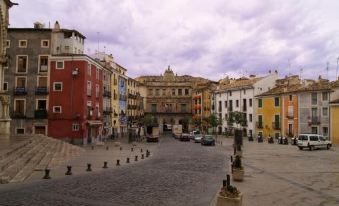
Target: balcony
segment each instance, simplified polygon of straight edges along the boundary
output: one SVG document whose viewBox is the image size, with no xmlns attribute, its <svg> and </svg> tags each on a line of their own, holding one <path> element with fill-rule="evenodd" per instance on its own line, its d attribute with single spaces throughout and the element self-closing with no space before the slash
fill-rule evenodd
<svg viewBox="0 0 339 206">
<path fill-rule="evenodd" d="M 259 129 L 263 129 L 263 122 L 256 122 L 256 127 Z"/>
<path fill-rule="evenodd" d="M 241 126 L 243 127 L 247 127 L 248 125 L 248 123 L 246 119 L 245 121 L 240 123 Z"/>
<path fill-rule="evenodd" d="M 48 87 L 47 86 L 45 87 L 36 87 L 35 92 L 36 95 L 46 95 L 50 92 L 48 92 Z"/>
<path fill-rule="evenodd" d="M 294 119 L 294 114 L 292 113 L 287 113 L 286 116 L 287 119 Z"/>
<path fill-rule="evenodd" d="M 40 72 L 48 72 L 48 65 L 41 65 L 39 71 Z"/>
<path fill-rule="evenodd" d="M 119 100 L 122 101 L 126 101 L 126 95 L 119 95 Z"/>
<path fill-rule="evenodd" d="M 47 110 L 43 109 L 38 109 L 40 110 L 35 110 L 34 114 L 34 118 L 37 119 L 47 119 L 48 115 Z"/>
<path fill-rule="evenodd" d="M 20 118 L 18 119 L 25 118 L 27 117 L 25 115 L 24 112 L 20 111 L 13 111 L 10 116 L 11 116 L 11 118 L 15 119 L 16 118 Z"/>
<path fill-rule="evenodd" d="M 272 128 L 276 130 L 280 130 L 281 129 L 280 122 L 272 122 Z"/>
<path fill-rule="evenodd" d="M 309 124 L 310 123 L 312 125 L 320 125 L 321 123 L 320 122 L 320 118 L 318 116 L 315 116 L 311 117 Z"/>
<path fill-rule="evenodd" d="M 113 113 L 113 111 L 111 107 L 107 107 L 103 109 L 103 113 L 104 115 L 108 115 L 112 113 Z"/>
<path fill-rule="evenodd" d="M 128 94 L 128 98 L 131 99 L 137 99 L 137 96 L 133 94 L 129 93 L 131 94 Z"/>
<path fill-rule="evenodd" d="M 117 94 L 115 92 L 113 95 L 113 99 L 116 100 L 117 100 Z"/>
<path fill-rule="evenodd" d="M 27 91 L 25 87 L 15 87 L 14 91 L 14 95 L 26 95 L 27 93 Z"/>
<path fill-rule="evenodd" d="M 109 97 L 110 99 L 111 95 L 111 91 L 103 91 L 103 97 Z"/>
</svg>

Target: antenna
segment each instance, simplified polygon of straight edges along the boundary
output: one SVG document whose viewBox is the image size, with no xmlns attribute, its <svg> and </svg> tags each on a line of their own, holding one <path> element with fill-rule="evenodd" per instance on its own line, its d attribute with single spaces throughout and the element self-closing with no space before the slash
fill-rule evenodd
<svg viewBox="0 0 339 206">
<path fill-rule="evenodd" d="M 327 62 L 326 70 L 327 74 L 327 79 L 329 79 L 329 62 Z"/>
<path fill-rule="evenodd" d="M 301 66 L 300 71 L 300 80 L 302 80 L 302 78 L 303 68 Z"/>
<path fill-rule="evenodd" d="M 337 58 L 337 62 L 336 75 L 336 79 L 334 80 L 338 80 L 338 67 L 339 61 L 339 57 Z"/>
</svg>

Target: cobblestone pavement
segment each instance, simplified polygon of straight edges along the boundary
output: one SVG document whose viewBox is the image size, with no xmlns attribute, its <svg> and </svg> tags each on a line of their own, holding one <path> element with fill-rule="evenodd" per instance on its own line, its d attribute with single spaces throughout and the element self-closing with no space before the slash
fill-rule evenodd
<svg viewBox="0 0 339 206">
<path fill-rule="evenodd" d="M 330 150 L 318 150 L 312 151 L 306 150 L 300 151 L 296 146 L 290 145 L 285 145 L 251 142 L 245 140 L 244 143 L 243 160 L 242 160 L 245 170 L 244 182 L 232 182 L 243 194 L 243 206 L 264 206 L 268 205 L 283 206 L 291 205 L 306 206 L 316 206 L 321 205 L 326 206 L 339 205 L 339 148 L 335 147 Z M 224 144 L 230 144 L 231 140 L 227 140 Z"/>
<path fill-rule="evenodd" d="M 151 156 L 149 160 L 135 164 L 113 169 L 102 170 L 77 176 L 70 176 L 37 182 L 21 184 L 0 188 L 0 205 L 109 205 L 121 205 L 125 206 L 134 205 L 169 205 L 178 206 L 185 205 L 204 206 L 209 205 L 225 176 L 227 161 L 225 157 L 231 150 L 230 146 L 205 147 L 191 142 L 180 142 L 168 137 L 163 137 L 160 142 L 154 154 L 151 150 Z"/>
</svg>

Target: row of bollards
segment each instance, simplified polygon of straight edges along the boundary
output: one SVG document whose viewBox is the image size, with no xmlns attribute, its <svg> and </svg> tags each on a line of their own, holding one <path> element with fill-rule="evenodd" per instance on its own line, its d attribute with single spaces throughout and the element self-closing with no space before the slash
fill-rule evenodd
<svg viewBox="0 0 339 206">
<path fill-rule="evenodd" d="M 45 176 L 44 174 L 43 179 L 51 179 L 50 173 L 50 169 L 45 169 Z M 70 165 L 67 166 L 67 170 L 65 174 L 66 175 L 72 175 L 72 166 Z M 91 172 L 92 170 L 92 165 L 89 163 L 87 163 L 87 167 L 86 170 L 87 172 Z M 108 168 L 108 163 L 109 162 L 105 161 L 103 167 L 101 167 L 105 169 Z M 146 157 L 149 157 L 150 155 L 150 151 L 148 150 L 146 150 Z M 120 161 L 119 158 L 116 162 L 116 166 L 120 166 Z M 130 163 L 130 159 L 128 156 L 126 159 L 126 163 Z M 138 161 L 138 155 L 136 155 L 134 160 L 137 161 Z M 144 154 L 141 154 L 141 159 L 143 159 L 145 158 Z M 142 153 L 142 148 L 141 151 Z"/>
</svg>

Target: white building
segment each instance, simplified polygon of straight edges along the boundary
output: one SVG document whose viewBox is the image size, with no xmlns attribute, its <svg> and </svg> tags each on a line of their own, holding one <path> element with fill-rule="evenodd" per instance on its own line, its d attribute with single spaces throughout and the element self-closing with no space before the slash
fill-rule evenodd
<svg viewBox="0 0 339 206">
<path fill-rule="evenodd" d="M 267 91 L 275 86 L 275 82 L 278 78 L 277 72 L 271 73 L 267 76 L 261 77 L 256 77 L 252 74 L 249 78 L 244 77 L 237 79 L 231 79 L 227 78 L 221 81 L 218 89 L 214 91 L 212 102 L 212 113 L 216 114 L 221 120 L 222 124 L 218 128 L 218 133 L 227 132 L 233 132 L 233 128 L 240 128 L 240 126 L 234 123 L 231 123 L 228 119 L 231 112 L 240 112 L 244 115 L 247 122 L 241 126 L 243 128 L 244 136 L 255 136 L 256 109 L 257 105 L 256 101 L 254 101 L 254 97 L 259 94 Z"/>
</svg>

